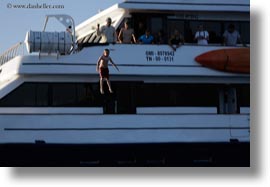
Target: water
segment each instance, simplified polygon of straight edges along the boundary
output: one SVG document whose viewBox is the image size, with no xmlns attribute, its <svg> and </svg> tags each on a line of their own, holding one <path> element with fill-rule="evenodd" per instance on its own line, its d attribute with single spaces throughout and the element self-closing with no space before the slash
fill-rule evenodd
<svg viewBox="0 0 270 187">
<path fill-rule="evenodd" d="M 36 144 L 16 144 L 0 145 L 0 150 L 1 154 L 0 159 L 0 166 L 66 166 L 97 167 L 108 167 L 106 166 L 118 167 L 192 167 L 196 166 L 200 167 L 250 167 L 250 143 L 244 143 L 202 144 L 181 144 L 177 143 L 163 144 L 128 144 L 106 145 L 71 145 L 47 144 L 40 142 L 36 142 Z"/>
</svg>

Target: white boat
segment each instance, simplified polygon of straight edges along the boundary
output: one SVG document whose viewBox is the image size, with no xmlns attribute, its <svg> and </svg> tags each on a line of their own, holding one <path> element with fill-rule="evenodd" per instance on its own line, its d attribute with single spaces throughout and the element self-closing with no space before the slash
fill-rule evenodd
<svg viewBox="0 0 270 187">
<path fill-rule="evenodd" d="M 228 24 L 234 23 L 241 34 L 243 40 L 248 44 L 249 40 L 250 9 L 249 1 L 243 0 L 234 1 L 194 0 L 190 1 L 180 0 L 171 0 L 167 1 L 159 0 L 128 0 L 110 7 L 75 27 L 73 33 L 76 37 L 78 48 L 71 48 L 75 45 L 71 39 L 66 39 L 61 43 L 69 47 L 60 49 L 51 38 L 44 44 L 46 37 L 58 38 L 62 36 L 69 37 L 65 32 L 59 33 L 45 33 L 40 42 L 34 34 L 43 32 L 28 32 L 28 51 L 37 53 L 23 55 L 15 51 L 26 43 L 21 43 L 7 51 L 0 58 L 0 144 L 34 144 L 38 142 L 49 144 L 149 144 L 168 143 L 190 143 L 229 144 L 233 142 L 250 143 L 250 74 L 221 71 L 205 67 L 195 61 L 196 57 L 207 52 L 221 49 L 238 48 L 242 46 L 228 47 L 221 45 L 222 35 Z M 174 51 L 166 44 L 99 44 L 100 37 L 96 36 L 95 30 L 97 24 L 104 25 L 107 17 L 111 17 L 113 26 L 117 29 L 121 28 L 125 20 L 129 20 L 136 33 L 138 29 L 137 25 L 141 22 L 147 27 L 151 29 L 153 35 L 162 29 L 168 37 L 176 28 L 185 36 L 185 44 Z M 99 76 L 96 70 L 96 61 L 106 47 L 111 51 L 110 55 L 119 68 L 119 72 L 110 66 L 110 77 L 114 94 L 101 95 L 99 91 Z M 203 23 L 210 35 L 209 46 L 200 46 L 193 42 L 193 38 L 197 25 Z M 60 20 L 67 19 L 69 24 L 74 21 L 66 15 L 50 15 Z"/>
</svg>

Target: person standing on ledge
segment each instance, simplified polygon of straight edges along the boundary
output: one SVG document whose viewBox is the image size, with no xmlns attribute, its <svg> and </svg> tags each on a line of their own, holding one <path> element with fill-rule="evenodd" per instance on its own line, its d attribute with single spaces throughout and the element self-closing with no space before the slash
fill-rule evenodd
<svg viewBox="0 0 270 187">
<path fill-rule="evenodd" d="M 100 78 L 100 90 L 101 94 L 104 94 L 103 83 L 103 81 L 106 81 L 109 89 L 110 94 L 111 93 L 113 93 L 109 79 L 109 73 L 108 62 L 111 62 L 114 67 L 119 71 L 119 70 L 117 66 L 113 61 L 109 55 L 110 53 L 109 49 L 105 49 L 102 56 L 100 56 L 97 62 L 96 71 L 99 72 Z"/>
</svg>

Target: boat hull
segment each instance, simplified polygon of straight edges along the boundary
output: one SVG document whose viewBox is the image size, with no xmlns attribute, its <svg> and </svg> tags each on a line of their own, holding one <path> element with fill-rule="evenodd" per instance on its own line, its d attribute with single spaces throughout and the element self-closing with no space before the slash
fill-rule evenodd
<svg viewBox="0 0 270 187">
<path fill-rule="evenodd" d="M 232 140 L 236 140 L 240 142 L 249 142 L 249 114 L 221 115 L 223 114 L 149 114 L 138 114 L 130 115 L 126 114 L 120 115 L 109 114 L 105 115 L 101 114 L 52 114 L 48 115 L 44 114 L 34 114 L 0 115 L 1 119 L 0 128 L 1 128 L 0 135 L 1 136 L 0 143 L 29 143 L 44 142 L 50 144 L 112 144 L 135 143 L 168 143 L 172 142 L 185 143 L 206 143 L 229 142 Z"/>
</svg>

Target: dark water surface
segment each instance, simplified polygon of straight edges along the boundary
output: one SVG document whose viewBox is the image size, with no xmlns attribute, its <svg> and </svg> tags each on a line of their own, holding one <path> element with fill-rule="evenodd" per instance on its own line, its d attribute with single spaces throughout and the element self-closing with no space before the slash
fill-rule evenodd
<svg viewBox="0 0 270 187">
<path fill-rule="evenodd" d="M 137 144 L 97 145 L 73 145 L 51 144 L 46 144 L 42 142 L 38 142 L 35 144 L 10 144 L 0 145 L 0 166 L 66 166 L 97 167 L 105 167 L 109 166 L 116 167 L 185 167 L 237 167 L 250 167 L 250 143 L 218 143 L 210 144 L 206 143 L 194 144 L 190 143 L 186 144 L 173 143 L 167 144 Z"/>
</svg>

